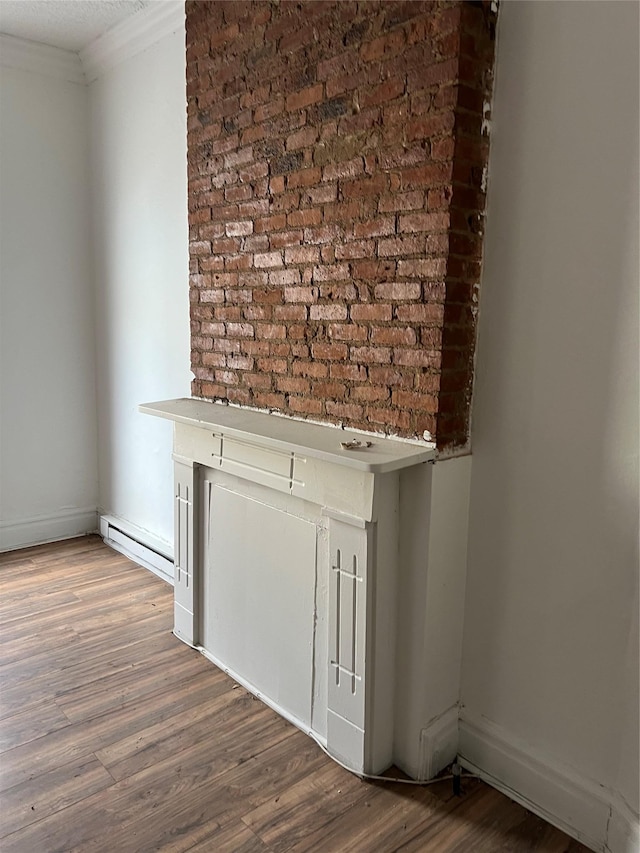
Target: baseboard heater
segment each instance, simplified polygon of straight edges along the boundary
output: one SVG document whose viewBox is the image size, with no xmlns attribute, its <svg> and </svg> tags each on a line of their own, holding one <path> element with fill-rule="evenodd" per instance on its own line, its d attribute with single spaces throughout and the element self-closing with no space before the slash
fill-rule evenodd
<svg viewBox="0 0 640 853">
<path fill-rule="evenodd" d="M 152 541 L 153 537 L 142 529 L 137 527 L 114 516 L 100 515 L 100 533 L 105 543 L 158 576 L 172 585 L 174 584 L 174 568 L 173 557 L 159 543 Z"/>
</svg>

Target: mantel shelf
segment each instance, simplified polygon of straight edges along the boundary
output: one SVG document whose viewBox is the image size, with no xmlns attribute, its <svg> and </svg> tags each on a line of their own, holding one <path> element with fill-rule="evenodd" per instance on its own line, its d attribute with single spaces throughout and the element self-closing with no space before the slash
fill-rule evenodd
<svg viewBox="0 0 640 853">
<path fill-rule="evenodd" d="M 195 399 L 182 398 L 139 405 L 140 412 L 216 432 L 231 438 L 255 442 L 272 449 L 311 457 L 372 474 L 384 474 L 435 459 L 435 447 L 429 443 L 420 444 L 375 434 L 369 437 L 365 434 L 330 426 L 295 420 L 267 413 Z M 364 445 L 368 439 L 372 446 L 346 450 L 340 445 L 344 442 L 360 442 Z"/>
</svg>

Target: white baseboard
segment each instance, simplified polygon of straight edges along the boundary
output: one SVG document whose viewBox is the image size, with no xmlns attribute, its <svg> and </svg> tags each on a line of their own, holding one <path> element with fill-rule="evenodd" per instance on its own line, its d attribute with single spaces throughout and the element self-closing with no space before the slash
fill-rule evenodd
<svg viewBox="0 0 640 853">
<path fill-rule="evenodd" d="M 53 513 L 35 516 L 12 522 L 0 522 L 0 551 L 9 551 L 27 547 L 76 537 L 96 532 L 98 528 L 96 507 L 82 508 L 65 509 Z"/>
<path fill-rule="evenodd" d="M 100 518 L 100 533 L 105 543 L 163 579 L 173 586 L 174 580 L 174 568 L 172 550 L 169 544 L 162 541 L 149 532 L 132 523 L 112 515 L 102 514 Z"/>
<path fill-rule="evenodd" d="M 607 842 L 605 848 L 605 853 L 638 853 L 640 849 L 640 817 L 618 796 L 612 804 L 611 817 L 608 828 Z"/>
<path fill-rule="evenodd" d="M 459 741 L 458 708 L 456 704 L 430 722 L 420 733 L 420 748 L 419 771 L 418 780 L 428 780 L 433 778 L 457 757 Z"/>
<path fill-rule="evenodd" d="M 622 802 L 615 792 L 585 778 L 575 771 L 539 754 L 504 729 L 486 720 L 473 718 L 463 708 L 460 720 L 459 760 L 462 765 L 514 800 L 598 853 L 637 853 L 640 847 L 627 845 L 637 838 L 637 820 L 634 831 L 634 816 L 630 809 L 624 810 L 618 806 Z"/>
</svg>

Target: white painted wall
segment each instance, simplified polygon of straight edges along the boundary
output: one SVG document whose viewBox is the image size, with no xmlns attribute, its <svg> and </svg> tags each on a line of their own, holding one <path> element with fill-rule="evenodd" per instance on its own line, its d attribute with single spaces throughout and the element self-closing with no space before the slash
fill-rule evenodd
<svg viewBox="0 0 640 853">
<path fill-rule="evenodd" d="M 468 570 L 462 678 L 462 753 L 558 821 L 581 831 L 594 849 L 602 849 L 608 833 L 611 850 L 637 851 L 640 840 L 623 839 L 620 815 L 628 828 L 638 810 L 638 55 L 638 5 L 629 3 L 511 3 L 501 5 L 484 269 L 473 424 L 473 457 Z"/>
<path fill-rule="evenodd" d="M 188 246 L 186 160 L 186 113 L 184 31 L 165 36 L 158 43 L 106 70 L 90 86 L 91 134 L 97 322 L 97 365 L 100 509 L 123 519 L 147 541 L 172 555 L 173 533 L 171 425 L 137 413 L 137 406 L 144 402 L 190 395 L 188 290 Z"/>
<path fill-rule="evenodd" d="M 1 67 L 0 90 L 0 549 L 8 549 L 96 529 L 97 477 L 93 337 L 94 333 L 91 279 L 87 143 L 87 93 L 84 85 L 18 68 Z M 73 55 L 51 49 L 45 58 L 60 54 L 62 67 Z"/>
</svg>

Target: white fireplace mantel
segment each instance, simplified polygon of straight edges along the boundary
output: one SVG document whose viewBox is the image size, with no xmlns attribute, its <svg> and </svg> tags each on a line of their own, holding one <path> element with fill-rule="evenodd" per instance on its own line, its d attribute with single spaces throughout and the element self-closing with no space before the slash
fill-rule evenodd
<svg viewBox="0 0 640 853">
<path fill-rule="evenodd" d="M 201 400 L 183 399 L 144 404 L 139 411 L 174 421 L 175 519 L 175 634 L 200 651 L 293 722 L 325 745 L 330 753 L 358 773 L 379 773 L 395 762 L 416 776 L 434 770 L 433 755 L 425 762 L 424 728 L 436 707 L 413 682 L 428 630 L 425 620 L 429 607 L 415 608 L 415 597 L 427 594 L 431 496 L 434 445 L 350 431 Z M 451 604 L 435 584 L 431 602 L 445 605 L 436 622 L 451 614 Z M 403 746 L 413 725 L 413 745 Z M 461 587 L 454 576 L 448 584 Z"/>
</svg>

